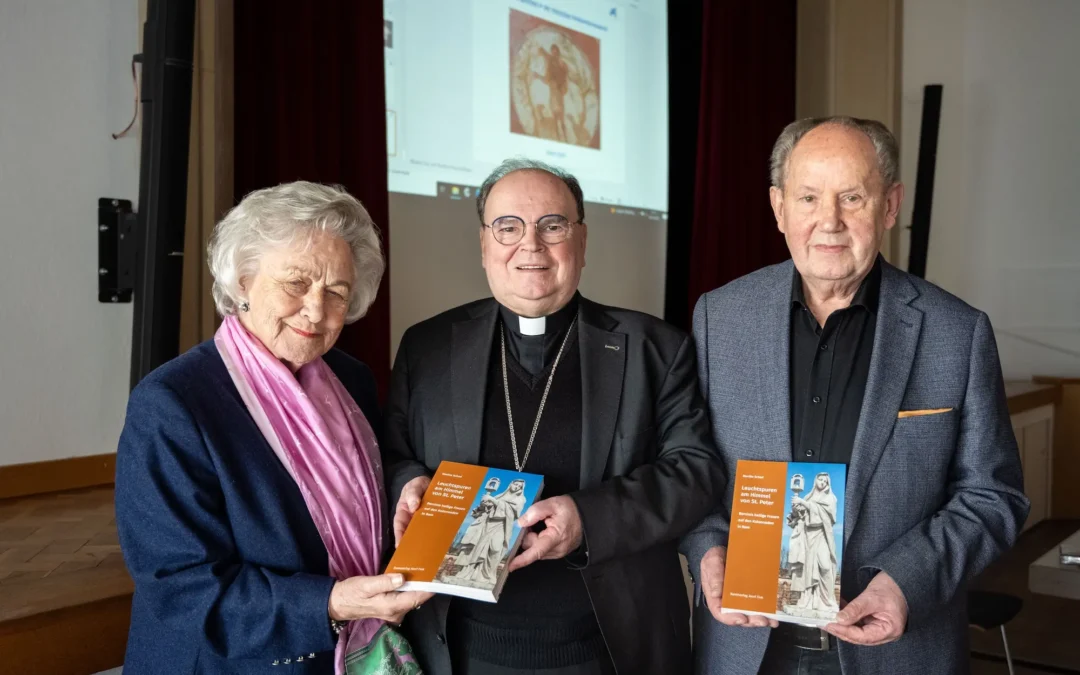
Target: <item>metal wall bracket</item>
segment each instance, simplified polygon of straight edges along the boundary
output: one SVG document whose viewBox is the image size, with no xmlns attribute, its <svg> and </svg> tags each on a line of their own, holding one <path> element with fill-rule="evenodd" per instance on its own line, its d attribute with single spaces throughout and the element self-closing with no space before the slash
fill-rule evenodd
<svg viewBox="0 0 1080 675">
<path fill-rule="evenodd" d="M 127 303 L 132 301 L 137 253 L 137 232 L 136 227 L 137 215 L 132 210 L 131 200 L 99 198 L 97 224 L 98 232 L 98 291 L 99 303 Z"/>
</svg>

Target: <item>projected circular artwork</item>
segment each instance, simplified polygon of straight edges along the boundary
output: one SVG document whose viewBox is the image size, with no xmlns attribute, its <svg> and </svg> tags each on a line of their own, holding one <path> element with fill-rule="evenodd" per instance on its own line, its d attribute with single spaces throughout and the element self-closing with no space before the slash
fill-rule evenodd
<svg viewBox="0 0 1080 675">
<path fill-rule="evenodd" d="M 599 149 L 600 104 L 599 75 L 582 47 L 595 53 L 594 61 L 599 59 L 599 40 L 546 23 L 524 34 L 512 55 L 511 70 L 511 93 L 514 116 L 512 131 L 541 138 Z M 582 38 L 589 43 L 578 46 Z"/>
</svg>

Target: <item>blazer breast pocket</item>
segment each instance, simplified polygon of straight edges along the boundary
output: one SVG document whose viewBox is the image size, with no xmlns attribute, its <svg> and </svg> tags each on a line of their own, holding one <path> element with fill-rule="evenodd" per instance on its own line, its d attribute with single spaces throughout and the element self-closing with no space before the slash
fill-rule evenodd
<svg viewBox="0 0 1080 675">
<path fill-rule="evenodd" d="M 924 409 L 902 410 L 898 413 L 893 435 L 908 432 L 920 435 L 930 434 L 937 435 L 957 429 L 959 421 L 958 411 L 953 408 L 936 408 L 932 409 Z"/>
<path fill-rule="evenodd" d="M 946 408 L 935 408 L 921 409 L 901 410 L 898 414 L 898 419 L 903 419 L 915 417 L 923 417 L 946 414 L 953 411 L 954 409 L 950 407 Z"/>
<path fill-rule="evenodd" d="M 913 468 L 917 467 L 921 474 L 929 478 L 947 470 L 953 454 L 958 434 L 960 421 L 958 411 L 952 408 L 935 408 L 931 409 L 903 410 L 897 416 L 891 441 L 893 450 L 904 463 Z"/>
</svg>

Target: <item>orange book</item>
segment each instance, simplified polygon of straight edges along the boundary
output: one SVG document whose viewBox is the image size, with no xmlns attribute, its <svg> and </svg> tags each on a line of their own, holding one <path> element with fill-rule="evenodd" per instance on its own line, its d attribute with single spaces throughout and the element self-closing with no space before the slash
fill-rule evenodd
<svg viewBox="0 0 1080 675">
<path fill-rule="evenodd" d="M 508 573 L 507 566 L 519 548 L 522 532 L 515 522 L 537 499 L 543 487 L 541 475 L 442 461 L 385 572 L 403 574 L 405 581 L 398 591 L 420 590 L 491 602 L 497 601 Z"/>
<path fill-rule="evenodd" d="M 721 611 L 761 615 L 781 621 L 820 627 L 834 621 L 839 609 L 846 465 L 838 464 L 739 460 L 737 465 Z"/>
</svg>

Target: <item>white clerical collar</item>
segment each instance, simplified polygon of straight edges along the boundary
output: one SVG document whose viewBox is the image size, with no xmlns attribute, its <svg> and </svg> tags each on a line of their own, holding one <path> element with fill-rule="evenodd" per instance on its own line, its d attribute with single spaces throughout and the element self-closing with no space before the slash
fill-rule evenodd
<svg viewBox="0 0 1080 675">
<path fill-rule="evenodd" d="M 518 316 L 519 324 L 519 333 L 524 336 L 531 336 L 544 335 L 546 331 L 546 317 L 531 318 Z"/>
</svg>

